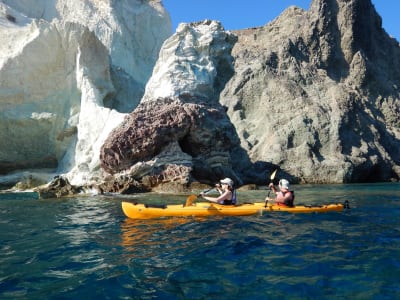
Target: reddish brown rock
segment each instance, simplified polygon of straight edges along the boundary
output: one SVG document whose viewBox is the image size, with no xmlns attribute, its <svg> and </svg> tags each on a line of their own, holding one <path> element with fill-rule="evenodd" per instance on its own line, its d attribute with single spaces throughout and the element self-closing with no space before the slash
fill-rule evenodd
<svg viewBox="0 0 400 300">
<path fill-rule="evenodd" d="M 193 103 L 188 103 L 175 99 L 159 99 L 155 101 L 144 102 L 127 118 L 123 124 L 112 132 L 101 149 L 101 165 L 104 170 L 112 174 L 123 172 L 129 173 L 130 176 L 143 178 L 147 175 L 147 186 L 154 186 L 164 182 L 170 182 L 178 180 L 183 183 L 187 183 L 191 180 L 191 176 L 212 181 L 218 180 L 222 176 L 230 175 L 235 176 L 231 166 L 231 151 L 237 147 L 238 140 L 233 127 L 226 115 L 224 109 L 217 104 L 213 106 L 205 103 L 200 103 L 200 99 L 192 99 Z M 164 159 L 170 155 L 166 149 L 176 142 L 179 149 L 175 149 L 173 153 L 180 152 L 184 154 Z M 135 164 L 142 164 L 146 162 L 150 166 L 143 174 L 143 168 L 134 168 Z M 150 162 L 156 158 L 158 163 Z"/>
</svg>

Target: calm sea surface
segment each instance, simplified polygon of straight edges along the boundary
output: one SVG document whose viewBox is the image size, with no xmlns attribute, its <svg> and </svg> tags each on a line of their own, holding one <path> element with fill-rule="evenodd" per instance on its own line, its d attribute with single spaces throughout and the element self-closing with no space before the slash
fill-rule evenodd
<svg viewBox="0 0 400 300">
<path fill-rule="evenodd" d="M 248 217 L 180 218 L 140 221 L 126 219 L 121 209 L 121 200 L 128 198 L 99 196 L 62 199 L 40 200 L 33 194 L 0 194 L 0 299 L 400 299 L 400 183 L 389 184 L 331 185 L 312 185 L 296 186 L 296 204 L 338 203 L 349 199 L 351 209 L 340 213 L 294 215 L 280 212 Z M 139 202 L 156 203 L 183 203 L 188 195 L 173 196 L 169 195 L 144 194 L 129 197 Z M 239 201 L 253 201 L 263 199 L 267 191 L 239 192 Z"/>
</svg>

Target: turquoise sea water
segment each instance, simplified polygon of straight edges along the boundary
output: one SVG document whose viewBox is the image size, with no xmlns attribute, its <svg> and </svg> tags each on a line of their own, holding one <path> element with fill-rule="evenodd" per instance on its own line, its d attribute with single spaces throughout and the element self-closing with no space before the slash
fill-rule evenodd
<svg viewBox="0 0 400 300">
<path fill-rule="evenodd" d="M 296 186 L 296 203 L 312 204 L 349 201 L 352 209 L 339 213 L 293 215 L 280 212 L 248 217 L 182 218 L 140 221 L 130 220 L 123 215 L 120 205 L 122 198 L 101 196 L 61 199 L 39 200 L 32 194 L 0 194 L 0 299 L 400 299 L 400 183 L 387 184 L 333 185 L 312 185 Z M 133 197 L 135 201 L 151 203 L 183 203 L 187 195 L 178 196 L 146 194 Z M 264 198 L 266 191 L 250 191 L 238 193 L 240 201 L 253 201 Z"/>
</svg>

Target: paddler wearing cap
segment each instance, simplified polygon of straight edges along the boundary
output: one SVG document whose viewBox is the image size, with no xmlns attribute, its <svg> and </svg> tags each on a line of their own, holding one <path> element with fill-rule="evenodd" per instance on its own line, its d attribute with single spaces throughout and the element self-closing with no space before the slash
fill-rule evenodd
<svg viewBox="0 0 400 300">
<path fill-rule="evenodd" d="M 200 194 L 204 199 L 213 202 L 220 204 L 227 205 L 235 205 L 236 203 L 236 193 L 234 189 L 234 184 L 233 180 L 229 178 L 224 179 L 219 182 L 221 183 L 216 185 L 216 189 L 220 192 L 220 196 L 218 197 L 213 197 L 207 196 L 203 193 Z"/>
<path fill-rule="evenodd" d="M 276 195 L 275 202 L 279 205 L 290 207 L 294 207 L 294 201 L 295 197 L 294 193 L 295 192 L 290 189 L 289 181 L 285 179 L 281 179 L 279 182 L 279 192 L 275 187 L 273 183 L 269 183 L 269 187 Z M 267 199 L 265 200 L 269 200 L 271 199 Z"/>
</svg>

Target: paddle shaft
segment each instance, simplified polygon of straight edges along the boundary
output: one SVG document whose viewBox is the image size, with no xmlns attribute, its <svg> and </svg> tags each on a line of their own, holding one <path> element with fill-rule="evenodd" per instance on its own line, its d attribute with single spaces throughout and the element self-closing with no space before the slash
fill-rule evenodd
<svg viewBox="0 0 400 300">
<path fill-rule="evenodd" d="M 273 181 L 275 177 L 277 170 L 277 169 L 271 174 L 270 179 L 270 183 L 273 183 Z M 269 186 L 269 191 L 267 197 L 265 201 L 265 207 L 267 207 L 268 200 L 270 195 L 271 189 Z"/>
<path fill-rule="evenodd" d="M 206 194 L 213 190 L 214 189 L 216 188 L 214 187 L 213 187 L 209 189 L 205 191 L 204 191 L 201 193 L 200 194 L 199 193 L 197 197 L 200 197 L 203 192 L 205 195 Z"/>
</svg>

